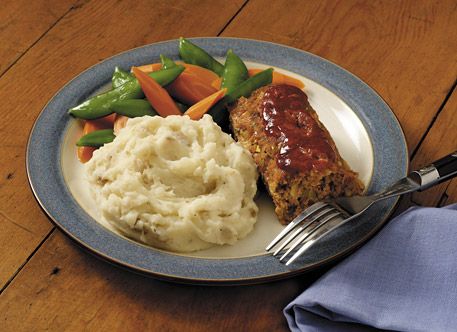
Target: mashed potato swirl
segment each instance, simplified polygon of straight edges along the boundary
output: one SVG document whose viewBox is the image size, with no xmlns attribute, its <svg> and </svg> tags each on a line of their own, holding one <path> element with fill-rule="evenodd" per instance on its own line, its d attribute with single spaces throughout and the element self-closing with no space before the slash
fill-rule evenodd
<svg viewBox="0 0 457 332">
<path fill-rule="evenodd" d="M 251 231 L 256 221 L 258 209 L 253 199 L 256 192 L 257 170 L 250 154 L 217 126 L 209 115 L 205 115 L 200 121 L 190 120 L 187 116 L 147 117 L 130 119 L 112 143 L 107 144 L 95 152 L 92 158 L 86 165 L 86 174 L 94 196 L 103 218 L 123 234 L 138 241 L 160 248 L 178 252 L 189 252 L 207 248 L 214 245 L 233 244 Z"/>
</svg>

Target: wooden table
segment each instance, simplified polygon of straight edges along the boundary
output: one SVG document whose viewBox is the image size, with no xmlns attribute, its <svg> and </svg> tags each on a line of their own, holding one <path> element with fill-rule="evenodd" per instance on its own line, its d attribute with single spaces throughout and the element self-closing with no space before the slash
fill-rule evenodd
<svg viewBox="0 0 457 332">
<path fill-rule="evenodd" d="M 34 199 L 28 184 L 25 168 L 25 151 L 28 135 L 35 119 L 48 100 L 69 80 L 90 66 L 114 54 L 145 44 L 186 36 L 227 36 L 253 38 L 285 44 L 317 54 L 349 70 L 373 87 L 389 104 L 400 121 L 407 139 L 413 168 L 457 149 L 457 94 L 455 90 L 457 73 L 457 6 L 455 0 L 429 1 L 358 1 L 354 0 L 336 1 L 244 0 L 226 1 L 164 1 L 18 0 L 3 2 L 0 11 L 0 97 L 2 101 L 0 181 L 0 331 L 70 330 L 117 331 L 135 330 L 188 331 L 278 331 L 288 329 L 281 309 L 320 275 L 322 271 L 283 281 L 254 286 L 224 287 L 185 286 L 157 281 L 116 268 L 91 256 L 76 246 L 51 224 Z M 457 179 L 430 190 L 403 199 L 397 212 L 411 205 L 440 206 L 457 201 Z"/>
</svg>

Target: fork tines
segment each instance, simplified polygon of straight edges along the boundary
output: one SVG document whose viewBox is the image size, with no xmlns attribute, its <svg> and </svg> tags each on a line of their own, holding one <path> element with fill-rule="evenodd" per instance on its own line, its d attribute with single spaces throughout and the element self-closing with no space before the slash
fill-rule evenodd
<svg viewBox="0 0 457 332">
<path fill-rule="evenodd" d="M 290 223 L 275 238 L 266 248 L 268 252 L 274 247 L 279 244 L 278 248 L 274 251 L 273 256 L 276 256 L 285 250 L 285 253 L 279 258 L 282 262 L 288 255 L 297 250 L 291 258 L 285 263 L 288 265 L 301 255 L 319 239 L 328 233 L 332 229 L 336 227 L 342 220 L 349 217 L 344 211 L 332 205 L 325 202 L 318 202 L 307 208 L 301 213 Z M 297 249 L 302 244 L 298 251 Z"/>
</svg>

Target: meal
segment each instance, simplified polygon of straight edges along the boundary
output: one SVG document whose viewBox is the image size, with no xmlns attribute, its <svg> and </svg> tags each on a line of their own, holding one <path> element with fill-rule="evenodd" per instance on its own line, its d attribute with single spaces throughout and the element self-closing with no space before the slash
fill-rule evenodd
<svg viewBox="0 0 457 332">
<path fill-rule="evenodd" d="M 257 189 L 257 170 L 250 154 L 214 123 L 209 115 L 205 115 L 200 121 L 194 121 L 187 117 L 171 116 L 165 118 L 148 116 L 130 119 L 113 141 L 96 151 L 86 167 L 87 177 L 102 215 L 113 227 L 129 237 L 152 246 L 178 252 L 188 252 L 207 248 L 213 245 L 233 244 L 239 239 L 244 237 L 252 230 L 257 218 L 257 208 L 254 199 Z"/>
<path fill-rule="evenodd" d="M 363 185 L 358 179 L 356 173 L 352 171 L 341 157 L 329 133 L 319 120 L 317 115 L 310 105 L 306 94 L 299 88 L 288 85 L 271 85 L 256 90 L 248 99 L 243 97 L 238 100 L 230 111 L 230 118 L 235 137 L 242 145 L 250 151 L 259 169 L 266 187 L 272 198 L 275 205 L 275 211 L 281 223 L 286 224 L 293 220 L 299 213 L 312 204 L 328 197 L 359 194 L 363 191 Z"/>
<path fill-rule="evenodd" d="M 362 192 L 363 185 L 341 157 L 331 137 L 309 104 L 301 81 L 272 69 L 247 68 L 243 61 L 232 51 L 228 50 L 224 65 L 217 61 L 202 49 L 182 37 L 179 44 L 180 63 L 161 54 L 160 62 L 132 68 L 130 73 L 116 67 L 112 79 L 112 89 L 89 99 L 69 110 L 71 115 L 84 121 L 83 135 L 77 142 L 78 159 L 85 164 L 88 181 L 101 215 L 122 234 L 135 240 L 163 249 L 180 252 L 200 250 L 214 245 L 233 244 L 251 231 L 256 221 L 258 209 L 254 201 L 258 169 L 275 206 L 275 211 L 281 223 L 286 224 L 310 204 L 329 196 L 352 195 Z"/>
</svg>

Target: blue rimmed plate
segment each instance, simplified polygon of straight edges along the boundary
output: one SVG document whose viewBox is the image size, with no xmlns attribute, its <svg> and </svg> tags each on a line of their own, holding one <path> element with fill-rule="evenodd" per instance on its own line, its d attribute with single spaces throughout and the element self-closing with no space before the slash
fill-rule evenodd
<svg viewBox="0 0 457 332">
<path fill-rule="evenodd" d="M 262 282 L 287 277 L 308 271 L 343 256 L 371 237 L 385 222 L 395 206 L 396 199 L 387 200 L 374 206 L 362 217 L 349 223 L 324 239 L 293 265 L 287 267 L 263 252 L 263 247 L 282 229 L 274 215 L 271 203 L 267 196 L 261 195 L 258 200 L 260 211 L 259 218 L 253 233 L 233 246 L 224 246 L 186 255 L 176 254 L 148 247 L 125 238 L 101 222 L 84 181 L 82 165 L 76 160 L 74 144 L 81 130 L 80 123 L 65 112 L 109 84 L 114 67 L 119 66 L 124 68 L 158 61 L 160 53 L 178 60 L 178 40 L 173 40 L 149 45 L 128 51 L 110 58 L 88 69 L 63 87 L 46 106 L 37 119 L 30 135 L 27 151 L 27 170 L 31 187 L 39 203 L 54 223 L 66 234 L 92 252 L 111 262 L 158 278 L 189 283 L 215 284 L 222 283 L 229 284 Z M 262 68 L 272 66 L 303 81 L 311 104 L 332 135 L 342 156 L 359 174 L 369 193 L 377 191 L 406 175 L 408 164 L 406 143 L 400 125 L 386 103 L 367 85 L 349 72 L 317 56 L 286 46 L 260 41 L 232 38 L 197 38 L 192 40 L 214 56 L 223 58 L 229 47 L 252 67 Z"/>
</svg>

